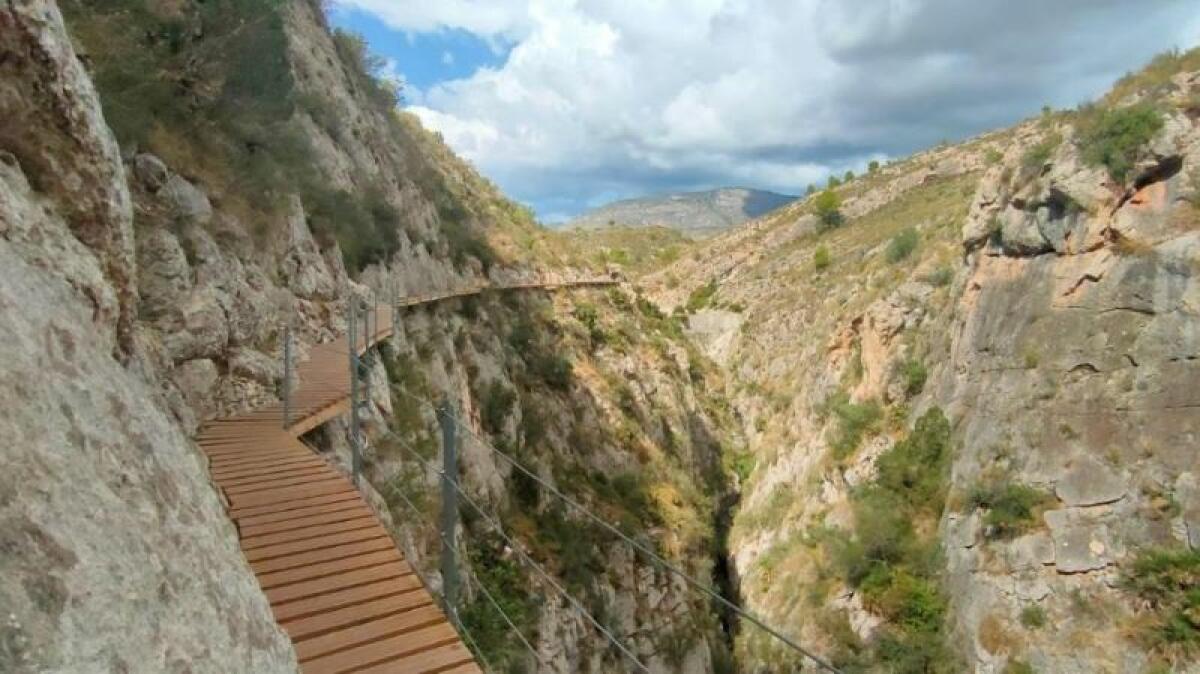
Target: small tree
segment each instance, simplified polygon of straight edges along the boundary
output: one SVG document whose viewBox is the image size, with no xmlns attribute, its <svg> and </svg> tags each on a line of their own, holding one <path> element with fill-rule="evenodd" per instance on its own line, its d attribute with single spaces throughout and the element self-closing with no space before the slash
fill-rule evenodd
<svg viewBox="0 0 1200 674">
<path fill-rule="evenodd" d="M 878 171 L 880 167 L 880 163 L 876 160 L 871 160 L 868 165 L 868 173 L 872 174 Z"/>
<path fill-rule="evenodd" d="M 817 271 L 821 271 L 827 268 L 831 263 L 831 256 L 827 246 L 821 245 L 815 249 L 813 257 L 814 267 Z"/>
<path fill-rule="evenodd" d="M 807 187 L 805 193 L 806 196 L 811 196 L 817 192 L 817 188 L 815 184 L 810 183 Z"/>
<path fill-rule="evenodd" d="M 1163 126 L 1164 122 L 1160 111 L 1149 103 L 1140 103 L 1123 108 L 1103 110 L 1099 112 L 1085 110 L 1078 141 L 1084 160 L 1093 165 L 1104 165 L 1113 179 L 1123 183 L 1136 162 L 1141 156 L 1144 147 Z"/>
<path fill-rule="evenodd" d="M 819 221 L 818 230 L 823 232 L 838 227 L 844 222 L 844 218 L 839 209 L 841 204 L 840 199 L 836 192 L 831 189 L 827 189 L 815 198 L 814 204 Z"/>
<path fill-rule="evenodd" d="M 827 189 L 832 189 L 837 187 L 841 185 L 841 181 L 835 176 L 830 175 L 827 181 Z"/>
<path fill-rule="evenodd" d="M 843 182 L 848 183 L 854 180 L 856 174 L 851 170 L 847 170 L 843 177 Z"/>
</svg>

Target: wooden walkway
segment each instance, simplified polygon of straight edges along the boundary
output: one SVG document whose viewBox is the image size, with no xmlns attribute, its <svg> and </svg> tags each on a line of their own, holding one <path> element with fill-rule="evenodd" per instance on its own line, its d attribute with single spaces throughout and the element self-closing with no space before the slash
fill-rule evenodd
<svg viewBox="0 0 1200 674">
<path fill-rule="evenodd" d="M 303 673 L 384 672 L 391 674 L 480 672 L 472 656 L 379 520 L 348 478 L 298 440 L 300 436 L 349 410 L 349 342 L 344 337 L 312 348 L 309 359 L 297 367 L 298 385 L 293 392 L 289 427 L 284 429 L 282 403 L 272 403 L 250 412 L 206 423 L 198 435 L 198 443 L 209 458 L 212 478 L 226 498 L 228 514 L 238 528 L 241 547 L 272 608 L 275 619 L 292 639 Z M 477 286 L 445 293 L 403 298 L 398 305 L 412 306 L 481 293 L 490 289 L 504 290 L 613 285 L 612 279 L 519 284 L 496 288 Z M 372 320 L 372 334 L 354 344 L 358 353 L 392 334 L 392 311 L 382 306 Z"/>
</svg>

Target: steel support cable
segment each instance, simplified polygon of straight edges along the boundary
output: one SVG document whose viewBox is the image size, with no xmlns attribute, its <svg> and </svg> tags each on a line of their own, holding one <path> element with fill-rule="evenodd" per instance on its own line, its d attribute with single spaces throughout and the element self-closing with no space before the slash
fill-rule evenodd
<svg viewBox="0 0 1200 674">
<path fill-rule="evenodd" d="M 826 670 L 835 674 L 842 674 L 839 670 L 823 658 L 815 654 L 757 617 L 738 606 L 707 585 L 694 578 L 643 544 L 632 538 L 592 512 L 585 506 L 566 495 L 512 457 L 496 448 L 489 442 L 476 433 L 456 415 L 449 415 L 455 424 L 470 436 L 559 499 L 583 514 L 591 520 L 647 556 L 664 569 L 684 580 L 687 584 L 709 596 L 723 607 L 734 612 Z M 433 403 L 401 389 L 401 393 L 420 403 L 433 406 Z"/>
<path fill-rule="evenodd" d="M 515 624 L 477 575 L 472 568 L 470 572 L 478 588 L 490 604 L 501 617 L 508 627 L 517 637 L 537 662 L 541 665 L 546 664 L 542 659 L 536 649 L 528 640 L 523 633 Z M 417 517 L 421 523 L 429 525 L 431 529 L 435 529 L 420 510 L 404 492 L 395 483 L 395 476 L 385 483 L 385 489 L 399 496 L 409 508 Z M 439 530 L 437 535 L 446 543 L 451 544 Z"/>
<path fill-rule="evenodd" d="M 461 497 L 472 507 L 481 518 L 491 526 L 494 530 L 523 561 L 532 568 L 561 596 L 579 612 L 624 655 L 637 665 L 639 671 L 649 673 L 649 669 L 607 628 L 602 624 L 575 598 L 552 577 L 537 561 L 532 559 L 515 540 L 510 537 L 499 522 L 480 506 L 461 488 L 456 479 L 449 482 Z M 423 458 L 401 438 L 392 432 L 386 432 L 384 436 L 390 436 L 397 440 L 399 445 L 435 474 L 442 475 L 441 471 L 425 462 L 428 460 Z"/>
<path fill-rule="evenodd" d="M 470 632 L 458 617 L 456 608 L 450 606 L 447 611 L 454 627 L 467 639 L 476 654 L 483 662 L 486 673 L 496 671 Z M 421 512 L 405 493 L 393 484 L 389 487 L 384 486 L 400 497 L 403 501 L 418 517 L 422 517 Z M 428 590 L 431 586 L 416 564 L 410 564 L 410 566 Z"/>
</svg>

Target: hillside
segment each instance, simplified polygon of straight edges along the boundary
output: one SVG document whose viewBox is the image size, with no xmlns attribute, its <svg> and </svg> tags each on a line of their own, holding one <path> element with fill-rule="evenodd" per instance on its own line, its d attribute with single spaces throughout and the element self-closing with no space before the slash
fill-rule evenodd
<svg viewBox="0 0 1200 674">
<path fill-rule="evenodd" d="M 673 193 L 618 201 L 588 211 L 568 222 L 566 227 L 581 229 L 601 229 L 614 226 L 635 227 L 660 226 L 677 230 L 692 238 L 705 238 L 767 213 L 795 200 L 795 197 L 759 190 L 744 188 L 721 188 L 699 192 Z"/>
<path fill-rule="evenodd" d="M 689 335 L 726 370 L 729 396 L 744 423 L 749 457 L 729 544 L 744 603 L 823 650 L 843 671 L 1116 672 L 1196 671 L 1197 633 L 1192 618 L 1199 508 L 1195 444 L 1200 313 L 1200 51 L 1164 54 L 1092 106 L 1045 114 L 1009 129 L 914 155 L 705 242 L 643 282 L 662 309 L 686 319 Z M 790 655 L 753 636 L 738 643 L 739 663 L 785 663 Z"/>
<path fill-rule="evenodd" d="M 15 442 L 3 452 L 0 671 L 295 671 L 297 654 L 271 615 L 193 437 L 206 421 L 279 399 L 285 326 L 291 326 L 299 356 L 345 332 L 347 301 L 574 275 L 560 241 L 395 105 L 395 90 L 371 75 L 370 57 L 358 37 L 330 29 L 318 3 L 305 0 L 267 3 L 132 1 L 100 4 L 38 0 L 0 8 L 0 110 L 10 122 L 0 129 L 0 276 L 5 332 L 0 380 L 10 410 L 0 427 Z M 438 483 L 406 458 L 401 445 L 436 453 L 437 419 L 404 393 L 453 403 L 480 441 L 463 441 L 459 478 L 464 490 L 494 511 L 553 576 L 514 563 L 482 521 L 465 518 L 461 526 L 462 621 L 496 666 L 514 669 L 535 666 L 478 589 L 483 582 L 503 601 L 551 671 L 614 671 L 623 658 L 579 610 L 553 592 L 554 583 L 568 587 L 656 671 L 705 671 L 728 652 L 714 609 L 678 581 L 534 491 L 489 445 L 517 455 L 563 492 L 654 540 L 660 553 L 702 578 L 718 563 L 717 525 L 730 478 L 722 459 L 737 430 L 719 396 L 719 375 L 670 323 L 626 287 L 558 293 L 495 293 L 410 311 L 393 338 L 373 352 L 364 490 L 407 559 L 440 588 L 438 535 L 395 494 L 401 483 L 418 502 L 436 506 Z M 345 469 L 348 427 L 338 418 L 304 439 L 332 464 Z"/>
</svg>

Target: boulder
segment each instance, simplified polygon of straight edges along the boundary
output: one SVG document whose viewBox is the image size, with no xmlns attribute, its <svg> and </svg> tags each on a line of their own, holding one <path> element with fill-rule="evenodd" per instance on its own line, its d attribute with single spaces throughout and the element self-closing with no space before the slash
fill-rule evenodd
<svg viewBox="0 0 1200 674">
<path fill-rule="evenodd" d="M 1090 456 L 1085 456 L 1073 463 L 1064 476 L 1056 485 L 1056 495 L 1069 506 L 1089 506 L 1114 502 L 1122 498 L 1126 492 L 1126 481 L 1112 469 Z"/>
<path fill-rule="evenodd" d="M 163 199 L 174 219 L 181 224 L 191 224 L 206 225 L 212 220 L 213 212 L 211 204 L 206 194 L 200 189 L 179 175 L 171 175 L 159 192 L 159 196 Z"/>
<path fill-rule="evenodd" d="M 166 316 L 177 307 L 191 288 L 191 269 L 186 255 L 177 238 L 164 228 L 154 228 L 144 233 L 138 240 L 140 311 L 142 318 L 153 321 Z"/>
<path fill-rule="evenodd" d="M 215 363 L 211 359 L 202 358 L 188 361 L 177 366 L 171 374 L 171 379 L 188 404 L 191 409 L 197 412 L 197 417 L 208 418 L 213 410 L 212 395 L 218 380 L 219 373 Z"/>
<path fill-rule="evenodd" d="M 166 334 L 163 341 L 175 364 L 195 358 L 208 358 L 220 356 L 229 341 L 229 329 L 225 314 L 215 292 L 210 289 L 200 289 L 192 292 L 185 297 L 170 317 L 159 324 Z"/>
<path fill-rule="evenodd" d="M 169 179 L 170 173 L 167 167 L 157 156 L 147 153 L 141 153 L 136 156 L 133 161 L 134 174 L 146 190 L 153 193 L 161 189 Z"/>
</svg>

